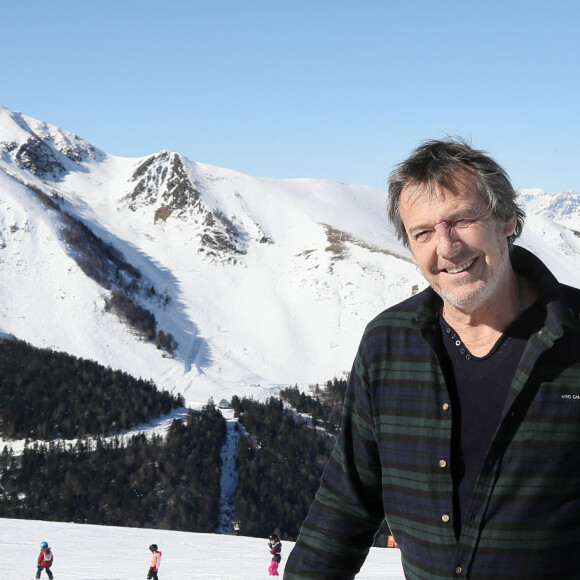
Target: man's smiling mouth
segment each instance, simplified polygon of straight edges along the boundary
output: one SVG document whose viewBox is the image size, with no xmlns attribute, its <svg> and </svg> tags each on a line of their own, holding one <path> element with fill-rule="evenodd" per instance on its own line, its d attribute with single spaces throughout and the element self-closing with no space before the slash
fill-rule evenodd
<svg viewBox="0 0 580 580">
<path fill-rule="evenodd" d="M 455 268 L 449 268 L 445 269 L 445 271 L 451 274 L 456 274 L 461 272 L 467 269 L 475 262 L 476 258 L 473 258 L 467 262 Z"/>
</svg>

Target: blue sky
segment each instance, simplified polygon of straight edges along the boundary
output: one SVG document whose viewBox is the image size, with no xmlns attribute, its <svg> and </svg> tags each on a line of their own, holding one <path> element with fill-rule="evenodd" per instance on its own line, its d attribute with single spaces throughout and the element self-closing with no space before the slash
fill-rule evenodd
<svg viewBox="0 0 580 580">
<path fill-rule="evenodd" d="M 573 0 L 538 1 L 534 0 L 164 0 L 29 0 L 25 2 L 2 0 L 1 34 L 3 50 L 0 104 L 72 131 L 103 150 L 119 156 L 140 157 L 168 148 L 192 159 L 255 175 L 276 178 L 312 177 L 384 187 L 389 171 L 423 140 L 458 134 L 490 153 L 506 168 L 516 187 L 539 187 L 549 191 L 580 190 L 580 2 Z"/>
</svg>

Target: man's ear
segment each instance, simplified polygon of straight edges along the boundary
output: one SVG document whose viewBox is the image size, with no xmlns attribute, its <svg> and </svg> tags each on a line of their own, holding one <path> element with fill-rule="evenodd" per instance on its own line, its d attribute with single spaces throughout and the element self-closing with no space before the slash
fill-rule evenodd
<svg viewBox="0 0 580 580">
<path fill-rule="evenodd" d="M 517 217 L 515 213 L 514 213 L 512 217 L 506 218 L 504 225 L 504 233 L 505 237 L 509 237 L 513 235 L 515 233 L 517 225 Z"/>
</svg>

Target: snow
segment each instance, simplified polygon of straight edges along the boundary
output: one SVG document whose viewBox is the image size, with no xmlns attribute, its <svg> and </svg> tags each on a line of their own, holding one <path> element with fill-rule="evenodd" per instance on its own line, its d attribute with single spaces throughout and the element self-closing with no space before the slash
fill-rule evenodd
<svg viewBox="0 0 580 580">
<path fill-rule="evenodd" d="M 149 545 L 156 542 L 163 555 L 159 575 L 160 580 L 187 578 L 193 580 L 255 580 L 268 577 L 270 558 L 266 539 L 226 535 L 206 534 L 68 523 L 5 519 L 0 519 L 0 543 L 3 549 L 2 573 L 4 577 L 14 580 L 28 580 L 34 578 L 40 542 L 47 541 L 54 555 L 53 573 L 56 580 L 129 580 L 146 577 L 150 558 Z M 362 579 L 400 580 L 404 578 L 398 549 L 372 548 L 357 578 Z M 292 542 L 283 541 L 282 561 L 279 570 L 282 577 L 286 560 L 293 546 Z M 41 578 L 48 578 L 43 571 Z"/>
<path fill-rule="evenodd" d="M 234 394 L 264 399 L 282 386 L 319 384 L 348 372 L 366 322 L 391 303 L 410 294 L 414 285 L 425 284 L 386 223 L 383 191 L 365 186 L 354 186 L 312 179 L 276 180 L 250 176 L 182 158 L 191 180 L 209 209 L 223 213 L 242 232 L 247 254 L 236 256 L 236 265 L 208 261 L 198 252 L 200 244 L 193 218 L 154 220 L 156 207 L 142 203 L 132 210 L 124 200 L 136 185 L 130 176 L 146 159 L 121 158 L 97 151 L 65 131 L 0 108 L 0 142 L 23 143 L 29 135 L 25 128 L 36 130 L 55 145 L 71 143 L 92 153 L 78 163 L 58 154 L 69 171 L 57 179 L 41 179 L 21 167 L 8 151 L 0 152 L 0 230 L 4 247 L 0 259 L 0 291 L 4 299 L 0 308 L 0 330 L 36 345 L 64 351 L 153 381 L 160 387 L 183 395 L 189 407 L 201 407 L 210 397 L 231 399 Z M 162 331 L 171 333 L 180 345 L 175 358 L 163 357 L 162 352 L 140 340 L 104 308 L 107 291 L 86 276 L 66 251 L 56 213 L 42 205 L 25 184 L 31 184 L 64 200 L 62 209 L 86 222 L 99 237 L 117 247 L 156 289 L 172 297 L 168 308 L 148 303 Z M 345 238 L 341 257 L 329 250 L 329 230 Z M 166 168 L 175 154 L 167 152 Z M 273 243 L 259 243 L 265 236 Z"/>
<path fill-rule="evenodd" d="M 236 265 L 204 259 L 194 217 L 169 216 L 165 221 L 155 219 L 155 210 L 162 202 L 163 187 L 154 206 L 142 200 L 131 210 L 125 198 L 136 187 L 131 175 L 148 158 L 119 158 L 95 149 L 68 132 L 0 107 L 0 144 L 21 144 L 36 131 L 49 146 L 86 154 L 78 163 L 53 150 L 67 171 L 62 177 L 41 179 L 19 165 L 10 146 L 0 152 L 0 331 L 37 345 L 67 352 L 153 381 L 161 388 L 184 395 L 187 405 L 198 409 L 212 397 L 216 401 L 236 395 L 265 399 L 283 386 L 321 384 L 349 370 L 366 323 L 383 309 L 411 295 L 426 284 L 387 222 L 384 190 L 312 179 L 277 180 L 251 176 L 182 158 L 185 169 L 207 208 L 220 212 L 241 232 L 246 254 L 236 255 Z M 172 300 L 166 308 L 155 302 L 145 304 L 155 315 L 160 330 L 173 335 L 180 345 L 173 359 L 151 344 L 146 344 L 113 315 L 104 311 L 108 292 L 84 274 L 66 250 L 56 212 L 40 204 L 29 184 L 63 200 L 62 209 L 84 221 L 106 242 L 113 244 L 159 292 L 165 292 Z M 576 193 L 564 192 L 560 196 L 527 189 L 521 196 L 529 213 L 521 243 L 539 255 L 563 281 L 580 287 L 580 238 L 570 229 L 580 221 Z M 177 154 L 165 152 L 155 157 L 159 184 Z M 273 243 L 260 243 L 266 237 Z"/>
</svg>

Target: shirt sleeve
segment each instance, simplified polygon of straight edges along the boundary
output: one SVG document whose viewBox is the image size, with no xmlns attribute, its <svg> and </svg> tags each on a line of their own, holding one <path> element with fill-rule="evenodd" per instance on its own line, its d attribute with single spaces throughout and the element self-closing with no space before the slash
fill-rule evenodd
<svg viewBox="0 0 580 580">
<path fill-rule="evenodd" d="M 351 373 L 344 404 L 341 431 L 321 480 L 321 484 L 306 518 L 294 548 L 286 564 L 284 578 L 288 580 L 319 579 L 347 580 L 353 578 L 364 562 L 374 538 L 384 519 L 382 502 L 380 461 L 377 442 L 374 432 L 374 423 L 365 362 L 361 346 Z"/>
</svg>

